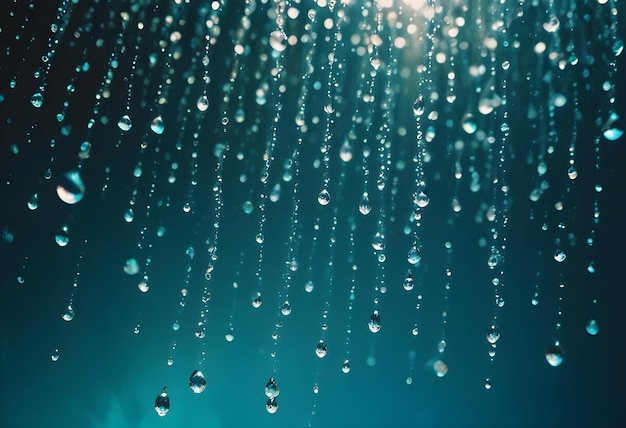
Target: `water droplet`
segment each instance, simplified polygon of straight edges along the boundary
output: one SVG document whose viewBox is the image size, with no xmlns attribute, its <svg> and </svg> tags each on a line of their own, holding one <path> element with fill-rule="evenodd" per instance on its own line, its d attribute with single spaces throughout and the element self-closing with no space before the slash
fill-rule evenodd
<svg viewBox="0 0 626 428">
<path fill-rule="evenodd" d="M 417 117 L 423 115 L 425 110 L 425 105 L 424 101 L 423 96 L 420 95 L 416 100 L 413 105 L 412 107 L 413 111 L 413 114 Z"/>
<path fill-rule="evenodd" d="M 403 288 L 407 291 L 409 291 L 413 289 L 414 287 L 414 280 L 411 273 L 409 272 L 408 272 L 403 282 Z"/>
<path fill-rule="evenodd" d="M 381 232 L 376 232 L 376 233 L 372 241 L 372 245 L 373 249 L 377 251 L 381 251 L 384 250 L 384 237 L 379 233 Z"/>
<path fill-rule="evenodd" d="M 492 325 L 488 330 L 486 336 L 488 342 L 493 345 L 494 344 L 499 340 L 501 335 L 498 327 L 494 325 Z"/>
<path fill-rule="evenodd" d="M 433 369 L 438 377 L 442 377 L 446 375 L 448 371 L 448 366 L 441 360 L 436 360 L 433 364 Z"/>
<path fill-rule="evenodd" d="M 615 56 L 616 57 L 622 54 L 622 53 L 624 49 L 624 44 L 622 40 L 618 39 L 616 39 L 612 46 L 612 49 Z"/>
<path fill-rule="evenodd" d="M 477 124 L 475 119 L 473 115 L 469 113 L 468 113 L 463 116 L 461 124 L 464 131 L 468 134 L 474 134 L 477 130 L 478 125 Z"/>
<path fill-rule="evenodd" d="M 62 176 L 60 182 L 57 186 L 56 191 L 59 198 L 64 202 L 68 204 L 75 204 L 83 199 L 85 190 L 85 187 L 78 171 L 69 171 Z"/>
<path fill-rule="evenodd" d="M 590 319 L 586 326 L 586 330 L 589 335 L 595 336 L 599 331 L 599 326 L 596 320 L 592 319 Z"/>
<path fill-rule="evenodd" d="M 60 358 L 59 349 L 55 349 L 51 355 L 50 357 L 52 362 L 56 362 Z"/>
<path fill-rule="evenodd" d="M 117 124 L 120 129 L 125 132 L 130 130 L 132 126 L 132 122 L 129 115 L 128 116 L 127 114 L 122 116 L 119 120 Z"/>
<path fill-rule="evenodd" d="M 281 312 L 284 316 L 288 316 L 291 312 L 291 307 L 289 302 L 287 301 L 285 301 L 282 306 L 281 308 Z"/>
<path fill-rule="evenodd" d="M 191 391 L 197 394 L 201 393 L 205 390 L 206 386 L 206 380 L 203 374 L 200 370 L 194 370 L 191 375 L 189 379 L 189 387 Z"/>
<path fill-rule="evenodd" d="M 197 101 L 196 106 L 199 111 L 203 112 L 207 110 L 209 106 L 209 100 L 207 96 L 203 95 L 199 97 Z"/>
<path fill-rule="evenodd" d="M 602 127 L 602 133 L 605 139 L 609 141 L 615 141 L 622 137 L 626 129 L 625 125 L 618 115 L 616 113 L 612 112 L 609 117 L 609 118 Z"/>
<path fill-rule="evenodd" d="M 156 412 L 159 416 L 163 417 L 169 412 L 170 408 L 170 400 L 167 391 L 166 387 L 164 387 L 161 392 L 156 398 L 154 406 Z"/>
<path fill-rule="evenodd" d="M 143 293 L 147 293 L 149 290 L 149 285 L 147 281 L 145 280 L 143 280 L 138 283 L 138 289 Z"/>
<path fill-rule="evenodd" d="M 407 256 L 407 260 L 410 264 L 414 265 L 420 262 L 421 258 L 421 253 L 419 249 L 417 248 L 415 244 L 414 245 L 409 251 Z"/>
<path fill-rule="evenodd" d="M 428 205 L 430 201 L 428 196 L 424 191 L 420 191 L 420 193 L 414 196 L 414 203 L 420 208 L 424 208 Z"/>
<path fill-rule="evenodd" d="M 375 333 L 379 332 L 381 327 L 380 322 L 380 318 L 378 310 L 374 310 L 374 311 L 370 317 L 368 322 L 368 326 L 369 330 L 373 333 Z"/>
<path fill-rule="evenodd" d="M 305 290 L 307 293 L 311 293 L 313 291 L 314 287 L 314 283 L 311 281 L 307 281 L 307 283 L 305 285 Z"/>
<path fill-rule="evenodd" d="M 37 108 L 40 108 L 43 104 L 43 96 L 41 93 L 37 92 L 38 93 L 35 93 L 31 96 L 30 101 L 33 106 Z"/>
<path fill-rule="evenodd" d="M 273 398 L 269 398 L 266 403 L 266 409 L 268 413 L 272 414 L 276 413 L 278 409 L 278 405 L 276 399 L 277 398 L 271 397 Z"/>
<path fill-rule="evenodd" d="M 558 341 L 556 343 L 551 345 L 547 348 L 545 356 L 547 361 L 551 366 L 556 367 L 560 365 L 563 361 L 563 351 Z"/>
<path fill-rule="evenodd" d="M 278 396 L 280 392 L 279 386 L 277 384 L 274 378 L 272 376 L 268 381 L 265 386 L 265 395 L 269 398 L 274 398 Z"/>
<path fill-rule="evenodd" d="M 554 254 L 554 260 L 560 263 L 564 261 L 566 258 L 566 254 L 563 250 L 559 249 L 557 249 Z"/>
<path fill-rule="evenodd" d="M 151 125 L 150 127 L 153 132 L 159 135 L 163 134 L 165 128 L 164 126 L 164 122 L 161 116 L 159 115 L 152 120 Z"/>
<path fill-rule="evenodd" d="M 370 213 L 371 211 L 371 206 L 369 201 L 368 194 L 367 192 L 364 192 L 362 198 L 362 199 L 359 205 L 359 211 L 362 215 L 366 215 Z"/>
<path fill-rule="evenodd" d="M 349 360 L 346 359 L 343 363 L 341 367 L 341 371 L 345 374 L 347 374 L 350 372 L 351 368 L 350 369 L 350 364 Z"/>
<path fill-rule="evenodd" d="M 543 23 L 543 27 L 547 32 L 552 33 L 557 32 L 560 26 L 560 22 L 558 18 L 554 15 L 551 15 L 548 20 L 548 21 Z"/>
<path fill-rule="evenodd" d="M 242 208 L 245 214 L 249 214 L 253 212 L 254 208 L 254 206 L 251 201 L 245 201 L 242 206 Z"/>
<path fill-rule="evenodd" d="M 316 354 L 319 358 L 323 358 L 326 356 L 327 352 L 327 347 L 324 342 L 323 340 L 320 340 L 317 345 L 315 350 Z"/>
<path fill-rule="evenodd" d="M 124 219 L 127 223 L 131 223 L 133 221 L 134 217 L 134 212 L 132 208 L 129 208 L 124 214 Z"/>
<path fill-rule="evenodd" d="M 252 302 L 252 306 L 255 308 L 259 308 L 261 306 L 262 302 L 262 298 L 259 292 L 257 295 L 253 298 Z"/>
<path fill-rule="evenodd" d="M 330 200 L 330 195 L 327 189 L 322 189 L 319 194 L 317 199 L 319 204 L 323 206 L 325 206 L 329 204 Z"/>
<path fill-rule="evenodd" d="M 36 193 L 32 195 L 28 202 L 28 208 L 31 210 L 36 210 L 38 207 L 39 202 L 38 195 L 37 193 Z"/>
<path fill-rule="evenodd" d="M 491 382 L 489 378 L 487 378 L 485 382 L 484 386 L 486 390 L 490 390 L 492 386 Z"/>
<path fill-rule="evenodd" d="M 129 275 L 134 275 L 138 273 L 139 271 L 139 265 L 136 259 L 135 258 L 131 258 L 126 261 L 124 268 L 124 272 Z"/>
</svg>

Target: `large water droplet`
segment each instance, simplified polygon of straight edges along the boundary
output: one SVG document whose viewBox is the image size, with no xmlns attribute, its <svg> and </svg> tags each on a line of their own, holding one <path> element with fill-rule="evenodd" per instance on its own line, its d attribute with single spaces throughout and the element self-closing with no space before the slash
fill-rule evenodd
<svg viewBox="0 0 626 428">
<path fill-rule="evenodd" d="M 413 111 L 413 114 L 417 117 L 423 115 L 425 110 L 425 104 L 423 96 L 420 95 L 416 100 L 413 105 L 412 107 Z"/>
<path fill-rule="evenodd" d="M 207 96 L 203 95 L 199 97 L 197 101 L 196 106 L 199 111 L 203 112 L 207 110 L 209 106 L 209 100 Z"/>
<path fill-rule="evenodd" d="M 279 386 L 277 384 L 274 378 L 272 376 L 268 381 L 265 386 L 265 395 L 269 398 L 274 398 L 278 396 L 280 392 Z"/>
<path fill-rule="evenodd" d="M 494 344 L 499 340 L 500 336 L 500 332 L 498 327 L 494 325 L 493 325 L 488 329 L 486 337 L 488 342 L 493 345 Z"/>
<path fill-rule="evenodd" d="M 368 326 L 369 330 L 373 333 L 375 333 L 379 332 L 381 327 L 380 322 L 380 318 L 379 313 L 376 309 L 374 311 L 370 317 L 368 322 Z"/>
<path fill-rule="evenodd" d="M 151 125 L 150 127 L 153 132 L 159 135 L 161 135 L 164 131 L 164 122 L 161 116 L 159 115 L 152 120 Z"/>
<path fill-rule="evenodd" d="M 191 375 L 189 379 L 189 387 L 191 391 L 197 394 L 201 393 L 205 390 L 206 386 L 206 380 L 203 374 L 200 370 L 194 370 Z"/>
<path fill-rule="evenodd" d="M 330 195 L 327 189 L 322 189 L 319 194 L 318 197 L 318 203 L 323 206 L 325 206 L 329 204 L 330 200 Z"/>
<path fill-rule="evenodd" d="M 154 406 L 156 412 L 159 416 L 163 417 L 169 412 L 170 408 L 170 400 L 165 386 L 162 391 L 156 398 Z"/>
<path fill-rule="evenodd" d="M 128 116 L 127 114 L 122 116 L 119 120 L 117 124 L 119 128 L 123 131 L 129 131 L 132 127 L 132 122 L 129 115 Z"/>
<path fill-rule="evenodd" d="M 563 351 L 558 341 L 557 343 L 551 345 L 547 348 L 545 357 L 547 361 L 551 366 L 555 367 L 560 365 L 563 361 Z"/>
<path fill-rule="evenodd" d="M 68 322 L 72 320 L 73 320 L 75 314 L 73 309 L 71 305 L 68 305 L 65 312 L 63 313 L 62 318 L 64 321 Z"/>
<path fill-rule="evenodd" d="M 43 96 L 41 93 L 37 92 L 32 95 L 30 101 L 33 106 L 37 108 L 40 108 L 43 104 Z"/>
<path fill-rule="evenodd" d="M 315 350 L 316 354 L 319 358 L 323 358 L 326 356 L 327 352 L 327 347 L 324 342 L 323 340 L 320 340 L 317 345 Z"/>
<path fill-rule="evenodd" d="M 409 251 L 407 256 L 407 260 L 410 264 L 414 265 L 420 262 L 421 258 L 421 253 L 419 249 L 418 249 L 415 244 Z"/>
<path fill-rule="evenodd" d="M 368 194 L 367 192 L 364 192 L 362 198 L 362 199 L 359 205 L 359 211 L 362 215 L 366 215 L 370 213 L 371 211 L 371 206 L 369 201 Z"/>
<path fill-rule="evenodd" d="M 278 409 L 278 405 L 276 399 L 277 398 L 271 397 L 273 398 L 269 398 L 266 403 L 266 409 L 268 413 L 272 414 L 276 413 Z"/>
<path fill-rule="evenodd" d="M 620 118 L 616 113 L 612 112 L 609 117 L 609 118 L 602 127 L 602 133 L 605 139 L 609 141 L 615 141 L 619 139 L 624 133 L 626 128 L 624 124 Z"/>
<path fill-rule="evenodd" d="M 62 201 L 68 204 L 75 204 L 84 198 L 85 187 L 80 175 L 77 171 L 70 171 L 63 175 L 56 189 L 57 194 Z"/>
<path fill-rule="evenodd" d="M 599 326 L 596 320 L 592 319 L 590 319 L 586 326 L 586 330 L 589 335 L 595 336 L 599 331 Z"/>
</svg>

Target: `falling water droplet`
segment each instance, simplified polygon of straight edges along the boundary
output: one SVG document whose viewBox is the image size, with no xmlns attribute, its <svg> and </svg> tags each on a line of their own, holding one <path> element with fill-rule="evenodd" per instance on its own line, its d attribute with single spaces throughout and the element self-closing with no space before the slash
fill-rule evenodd
<svg viewBox="0 0 626 428">
<path fill-rule="evenodd" d="M 119 120 L 117 124 L 120 129 L 125 132 L 130 130 L 132 126 L 132 122 L 129 115 L 128 116 L 127 114 L 122 116 Z"/>
<path fill-rule="evenodd" d="M 409 251 L 407 256 L 407 260 L 410 264 L 414 265 L 420 262 L 421 258 L 421 253 L 419 249 L 417 248 L 415 244 L 414 244 L 412 248 Z"/>
<path fill-rule="evenodd" d="M 500 339 L 500 332 L 498 327 L 494 325 L 492 325 L 488 330 L 486 336 L 488 342 L 493 345 L 494 344 Z"/>
<path fill-rule="evenodd" d="M 330 195 L 327 189 L 324 188 L 319 194 L 317 199 L 319 204 L 323 206 L 325 206 L 329 204 L 330 200 Z"/>
<path fill-rule="evenodd" d="M 266 403 L 266 409 L 268 413 L 272 414 L 276 413 L 278 409 L 278 405 L 276 399 L 277 398 L 271 397 L 273 398 L 269 398 Z"/>
<path fill-rule="evenodd" d="M 277 384 L 274 378 L 272 376 L 268 381 L 265 386 L 265 395 L 269 398 L 274 398 L 278 396 L 280 392 L 279 386 Z"/>
<path fill-rule="evenodd" d="M 71 305 L 68 305 L 65 312 L 63 313 L 62 318 L 64 321 L 68 322 L 73 320 L 75 314 L 73 309 Z"/>
<path fill-rule="evenodd" d="M 346 359 L 343 363 L 341 367 L 341 371 L 345 374 L 347 374 L 350 372 L 351 368 L 350 369 L 350 364 L 349 360 Z"/>
<path fill-rule="evenodd" d="M 161 116 L 159 115 L 152 120 L 151 125 L 150 127 L 153 132 L 159 135 L 163 134 L 165 128 L 164 126 L 164 122 Z"/>
<path fill-rule="evenodd" d="M 191 375 L 189 379 L 189 387 L 191 391 L 197 394 L 201 393 L 205 390 L 206 386 L 206 380 L 203 374 L 200 370 L 194 370 Z"/>
<path fill-rule="evenodd" d="M 417 117 L 418 117 L 424 114 L 425 109 L 425 105 L 423 96 L 420 95 L 416 100 L 413 105 L 412 107 L 413 111 L 413 114 Z"/>
<path fill-rule="evenodd" d="M 40 108 L 43 104 L 43 96 L 41 93 L 37 92 L 32 95 L 30 101 L 33 106 L 37 108 Z"/>
<path fill-rule="evenodd" d="M 61 177 L 60 183 L 57 186 L 56 191 L 59 198 L 64 202 L 68 204 L 75 204 L 83 199 L 85 190 L 85 187 L 80 175 L 77 171 L 69 171 Z"/>
<path fill-rule="evenodd" d="M 203 95 L 199 97 L 197 101 L 196 106 L 199 111 L 203 112 L 207 110 L 209 106 L 209 100 L 207 96 Z"/>
<path fill-rule="evenodd" d="M 556 367 L 560 365 L 563 361 L 563 351 L 558 341 L 551 345 L 547 348 L 545 356 L 547 361 L 551 366 Z"/>
<path fill-rule="evenodd" d="M 380 318 L 379 313 L 376 309 L 374 311 L 370 317 L 368 322 L 368 326 L 369 330 L 373 333 L 375 333 L 379 332 L 381 327 L 380 322 Z"/>
<path fill-rule="evenodd" d="M 167 391 L 166 387 L 164 387 L 161 392 L 156 398 L 154 406 L 156 412 L 159 416 L 163 417 L 169 412 L 170 408 L 170 400 Z"/>
<path fill-rule="evenodd" d="M 323 358 L 326 356 L 327 352 L 327 347 L 324 342 L 323 340 L 320 340 L 317 345 L 315 350 L 316 354 L 319 358 Z"/>
<path fill-rule="evenodd" d="M 369 200 L 368 193 L 364 192 L 362 196 L 362 199 L 359 205 L 359 211 L 362 215 L 366 215 L 370 213 L 371 211 L 371 206 Z"/>
<path fill-rule="evenodd" d="M 598 334 L 599 330 L 599 326 L 596 320 L 592 319 L 590 319 L 586 326 L 586 330 L 588 334 L 594 336 Z"/>
</svg>

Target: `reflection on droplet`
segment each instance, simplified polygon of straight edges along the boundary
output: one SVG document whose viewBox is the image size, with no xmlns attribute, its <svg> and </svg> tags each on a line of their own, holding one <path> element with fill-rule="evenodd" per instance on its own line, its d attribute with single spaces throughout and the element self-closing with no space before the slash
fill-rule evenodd
<svg viewBox="0 0 626 428">
<path fill-rule="evenodd" d="M 615 141 L 622 137 L 626 129 L 626 127 L 618 115 L 614 112 L 612 112 L 609 117 L 609 118 L 602 127 L 602 134 L 606 140 L 611 141 Z"/>
<path fill-rule="evenodd" d="M 379 332 L 381 327 L 380 322 L 380 318 L 379 313 L 376 309 L 374 311 L 370 317 L 368 322 L 368 326 L 369 330 L 373 333 L 375 333 Z"/>
<path fill-rule="evenodd" d="M 563 250 L 559 249 L 557 249 L 554 254 L 554 260 L 560 263 L 564 261 L 566 258 L 566 254 Z"/>
<path fill-rule="evenodd" d="M 317 345 L 315 350 L 316 354 L 319 358 L 323 358 L 326 356 L 327 352 L 327 347 L 324 342 L 323 340 L 320 340 Z"/>
<path fill-rule="evenodd" d="M 67 322 L 73 320 L 75 314 L 73 309 L 71 305 L 68 305 L 68 306 L 62 316 L 62 319 Z"/>
<path fill-rule="evenodd" d="M 203 374 L 200 370 L 194 370 L 191 375 L 189 379 L 189 387 L 191 391 L 197 394 L 201 393 L 205 390 L 206 386 L 206 380 Z"/>
<path fill-rule="evenodd" d="M 281 309 L 281 311 L 282 315 L 287 316 L 291 313 L 291 307 L 289 302 L 287 301 L 285 301 L 282 306 Z"/>
<path fill-rule="evenodd" d="M 39 204 L 38 194 L 36 193 L 32 195 L 28 202 L 28 208 L 31 210 L 35 210 L 38 208 Z"/>
<path fill-rule="evenodd" d="M 362 199 L 359 205 L 359 211 L 362 215 L 366 215 L 370 213 L 371 211 L 371 206 L 369 200 L 368 193 L 364 191 L 362 198 Z"/>
<path fill-rule="evenodd" d="M 448 366 L 441 360 L 436 360 L 433 364 L 433 369 L 438 377 L 442 377 L 446 375 L 448 371 Z"/>
<path fill-rule="evenodd" d="M 461 124 L 464 131 L 468 134 L 474 134 L 477 130 L 478 126 L 475 119 L 473 115 L 469 113 L 468 113 L 463 116 Z"/>
<path fill-rule="evenodd" d="M 209 100 L 207 96 L 203 95 L 199 97 L 197 101 L 196 106 L 199 111 L 203 112 L 207 110 L 209 106 Z"/>
<path fill-rule="evenodd" d="M 272 414 L 276 413 L 278 409 L 278 405 L 276 399 L 277 398 L 271 397 L 273 398 L 269 398 L 266 403 L 266 409 L 268 413 Z"/>
<path fill-rule="evenodd" d="M 51 355 L 50 357 L 52 362 L 54 362 L 58 361 L 60 357 L 59 350 L 60 349 L 55 349 Z"/>
<path fill-rule="evenodd" d="M 420 95 L 416 100 L 413 105 L 412 107 L 413 111 L 413 113 L 416 117 L 420 116 L 424 114 L 425 108 L 424 98 Z"/>
<path fill-rule="evenodd" d="M 135 258 L 131 258 L 126 261 L 124 268 L 124 272 L 129 275 L 134 275 L 138 273 L 139 271 L 139 264 Z"/>
<path fill-rule="evenodd" d="M 265 395 L 269 398 L 274 398 L 278 396 L 280 392 L 279 386 L 277 384 L 274 378 L 272 376 L 268 381 L 265 386 Z"/>
<path fill-rule="evenodd" d="M 407 255 L 407 260 L 410 264 L 414 265 L 420 262 L 421 258 L 421 253 L 419 249 L 414 245 L 409 251 Z"/>
<path fill-rule="evenodd" d="M 161 116 L 159 115 L 152 120 L 151 125 L 150 127 L 153 132 L 159 135 L 163 134 L 165 128 L 164 126 L 164 122 Z"/>
<path fill-rule="evenodd" d="M 166 387 L 164 387 L 161 392 L 156 398 L 154 406 L 156 412 L 159 416 L 163 417 L 169 412 L 170 408 L 170 400 L 167 391 Z"/>
<path fill-rule="evenodd" d="M 498 327 L 494 325 L 492 325 L 488 330 L 486 335 L 487 339 L 488 342 L 493 345 L 494 344 L 500 339 L 500 332 Z"/>
<path fill-rule="evenodd" d="M 68 204 L 75 204 L 83 199 L 85 190 L 85 187 L 78 171 L 69 171 L 62 176 L 60 182 L 57 186 L 56 191 L 59 198 L 64 202 Z"/>
<path fill-rule="evenodd" d="M 343 363 L 341 367 L 341 371 L 345 374 L 347 374 L 350 372 L 351 368 L 350 369 L 350 364 L 349 360 L 346 359 Z"/>
<path fill-rule="evenodd" d="M 404 290 L 409 291 L 413 289 L 414 287 L 414 280 L 412 276 L 411 272 L 408 272 L 403 282 L 403 286 Z"/>
<path fill-rule="evenodd" d="M 41 93 L 37 92 L 32 95 L 30 101 L 33 106 L 37 108 L 40 108 L 43 104 L 43 96 Z"/>
<path fill-rule="evenodd" d="M 599 330 L 599 326 L 596 320 L 592 319 L 590 319 L 586 326 L 586 330 L 588 334 L 594 336 L 598 334 Z"/>
<path fill-rule="evenodd" d="M 323 206 L 325 206 L 329 204 L 330 200 L 330 195 L 327 189 L 323 189 L 319 194 L 317 199 L 319 204 Z"/>
<path fill-rule="evenodd" d="M 128 116 L 127 114 L 122 116 L 119 120 L 117 124 L 120 129 L 125 132 L 130 130 L 132 127 L 132 122 L 129 115 Z"/>
<path fill-rule="evenodd" d="M 545 356 L 547 361 L 551 366 L 556 367 L 560 365 L 563 361 L 563 351 L 558 341 L 548 347 Z"/>
</svg>

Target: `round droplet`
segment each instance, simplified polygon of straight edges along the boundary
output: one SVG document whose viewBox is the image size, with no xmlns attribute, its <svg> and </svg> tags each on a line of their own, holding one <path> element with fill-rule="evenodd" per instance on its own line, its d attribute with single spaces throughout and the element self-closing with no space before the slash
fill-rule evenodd
<svg viewBox="0 0 626 428">
<path fill-rule="evenodd" d="M 564 261 L 566 258 L 566 254 L 563 250 L 559 249 L 557 249 L 554 254 L 554 260 L 560 263 Z"/>
<path fill-rule="evenodd" d="M 420 262 L 421 258 L 421 253 L 419 249 L 414 245 L 409 251 L 407 255 L 407 260 L 410 264 L 414 265 Z"/>
<path fill-rule="evenodd" d="M 598 334 L 599 330 L 599 326 L 596 320 L 592 319 L 590 320 L 589 320 L 586 326 L 586 330 L 588 334 L 594 336 Z"/>
<path fill-rule="evenodd" d="M 189 387 L 191 391 L 197 394 L 201 393 L 205 390 L 206 386 L 206 380 L 203 374 L 200 370 L 194 370 L 191 375 L 189 379 Z"/>
<path fill-rule="evenodd" d="M 327 352 L 327 347 L 324 342 L 323 340 L 320 340 L 317 345 L 315 350 L 316 354 L 319 358 L 323 358 L 326 356 Z"/>
<path fill-rule="evenodd" d="M 307 283 L 305 285 L 305 290 L 307 293 L 311 293 L 313 291 L 314 287 L 314 283 L 311 281 L 307 281 Z"/>
<path fill-rule="evenodd" d="M 484 386 L 486 390 L 490 390 L 492 386 L 490 379 L 486 379 Z"/>
<path fill-rule="evenodd" d="M 156 398 L 154 406 L 156 412 L 159 416 L 163 417 L 169 412 L 170 408 L 170 400 L 165 386 L 162 391 Z"/>
<path fill-rule="evenodd" d="M 64 202 L 68 204 L 75 204 L 84 198 L 85 187 L 78 171 L 69 171 L 62 176 L 60 182 L 57 186 L 56 191 L 59 198 Z"/>
<path fill-rule="evenodd" d="M 64 247 L 68 245 L 69 241 L 69 237 L 68 230 L 66 226 L 64 226 L 60 232 L 56 235 L 55 236 L 55 241 L 59 247 Z"/>
<path fill-rule="evenodd" d="M 209 100 L 207 96 L 203 95 L 199 97 L 197 101 L 196 106 L 199 111 L 203 112 L 207 110 L 209 106 Z"/>
<path fill-rule="evenodd" d="M 278 409 L 278 405 L 276 399 L 276 398 L 271 397 L 273 398 L 269 398 L 266 403 L 266 409 L 268 413 L 272 414 L 276 413 Z"/>
<path fill-rule="evenodd" d="M 280 392 L 279 386 L 277 384 L 274 378 L 272 376 L 268 381 L 265 386 L 265 395 L 269 398 L 274 398 L 278 396 Z"/>
<path fill-rule="evenodd" d="M 494 325 L 492 325 L 488 330 L 486 336 L 488 342 L 493 345 L 494 344 L 499 340 L 500 336 L 501 335 L 498 327 Z"/>
<path fill-rule="evenodd" d="M 60 358 L 59 349 L 55 349 L 51 355 L 50 357 L 52 362 L 56 362 Z"/>
<path fill-rule="evenodd" d="M 73 309 L 71 305 L 68 305 L 65 312 L 63 313 L 62 318 L 64 321 L 68 322 L 73 320 L 75 314 Z"/>
<path fill-rule="evenodd" d="M 551 15 L 548 20 L 548 21 L 543 23 L 543 27 L 547 32 L 552 33 L 557 32 L 560 26 L 560 22 L 558 18 L 554 15 Z"/>
<path fill-rule="evenodd" d="M 129 208 L 124 214 L 124 219 L 127 223 L 131 223 L 134 219 L 134 212 L 132 208 Z"/>
<path fill-rule="evenodd" d="M 373 333 L 375 333 L 379 332 L 381 327 L 380 322 L 380 318 L 378 310 L 374 310 L 368 321 L 368 326 L 369 330 Z"/>
<path fill-rule="evenodd" d="M 255 308 L 259 308 L 261 306 L 262 302 L 262 298 L 260 294 L 258 294 L 253 298 L 252 302 L 252 306 Z"/>
<path fill-rule="evenodd" d="M 281 309 L 281 311 L 282 315 L 287 316 L 291 313 L 291 307 L 289 302 L 287 301 L 285 301 L 282 306 Z"/>
<path fill-rule="evenodd" d="M 548 347 L 546 352 L 545 357 L 547 361 L 551 366 L 556 367 L 560 365 L 563 361 L 563 351 L 558 341 L 556 343 L 549 346 Z"/>
<path fill-rule="evenodd" d="M 138 273 L 139 271 L 139 265 L 136 259 L 135 258 L 131 258 L 126 261 L 124 268 L 124 272 L 129 275 L 134 275 Z"/>
<path fill-rule="evenodd" d="M 145 280 L 143 280 L 138 283 L 138 289 L 143 293 L 147 293 L 149 290 L 149 285 L 147 281 Z"/>
<path fill-rule="evenodd" d="M 414 203 L 420 208 L 424 208 L 428 205 L 430 201 L 428 195 L 423 191 L 420 192 L 420 193 L 416 195 L 414 199 Z"/>
<path fill-rule="evenodd" d="M 119 120 L 117 124 L 120 129 L 125 132 L 130 130 L 132 127 L 132 122 L 129 115 L 128 116 L 127 114 L 122 116 Z"/>
<path fill-rule="evenodd" d="M 448 371 L 448 366 L 441 360 L 436 360 L 433 364 L 433 369 L 438 377 L 442 377 L 446 375 Z"/>
<path fill-rule="evenodd" d="M 231 342 L 234 341 L 234 335 L 231 330 L 229 332 L 225 334 L 225 338 L 227 342 Z"/>
<path fill-rule="evenodd" d="M 322 189 L 319 194 L 317 199 L 319 204 L 323 206 L 325 206 L 329 204 L 330 200 L 330 195 L 327 189 Z"/>
<path fill-rule="evenodd" d="M 350 369 L 350 364 L 349 360 L 346 359 L 343 363 L 341 367 L 341 371 L 345 374 L 347 374 L 350 372 L 351 368 Z"/>
<path fill-rule="evenodd" d="M 35 93 L 31 96 L 30 101 L 33 106 L 37 108 L 40 108 L 43 104 L 43 96 L 41 93 L 37 92 L 38 93 Z"/>
<path fill-rule="evenodd" d="M 609 116 L 609 118 L 602 127 L 602 133 L 605 139 L 609 141 L 615 141 L 622 137 L 626 129 L 625 125 L 620 118 L 616 113 L 612 112 Z"/>
<path fill-rule="evenodd" d="M 242 206 L 244 213 L 249 214 L 253 212 L 254 208 L 254 206 L 252 202 L 250 201 L 245 201 Z"/>
<path fill-rule="evenodd" d="M 151 125 L 150 127 L 153 132 L 159 135 L 163 134 L 165 128 L 164 126 L 164 122 L 162 118 L 163 117 L 159 115 L 152 120 Z"/>
</svg>

